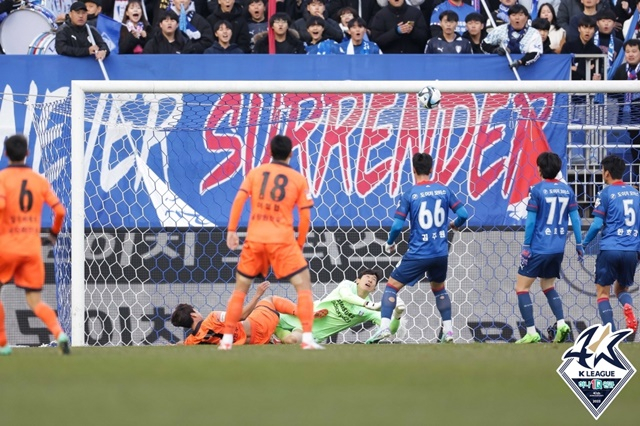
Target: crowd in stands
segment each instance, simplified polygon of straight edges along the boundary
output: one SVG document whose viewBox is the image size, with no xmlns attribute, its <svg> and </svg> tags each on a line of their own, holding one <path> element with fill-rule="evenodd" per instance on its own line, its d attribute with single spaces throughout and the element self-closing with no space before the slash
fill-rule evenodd
<svg viewBox="0 0 640 426">
<path fill-rule="evenodd" d="M 56 34 L 56 52 L 70 56 L 87 56 L 97 54 L 104 59 L 109 53 L 99 34 L 92 31 L 95 42 L 89 41 L 85 23 L 95 28 L 103 15 L 122 23 L 118 45 L 119 54 L 166 53 L 244 54 L 269 52 L 268 30 L 273 29 L 276 53 L 316 54 L 440 53 L 458 54 L 513 53 L 525 55 L 520 59 L 511 63 L 512 67 L 532 65 L 543 53 L 606 53 L 610 66 L 621 51 L 627 31 L 633 39 L 638 37 L 640 23 L 633 19 L 635 9 L 640 7 L 639 0 L 550 0 L 543 4 L 534 0 L 277 0 L 275 13 L 269 18 L 267 0 L 83 0 L 72 4 L 67 15 L 58 16 L 61 25 Z M 10 12 L 23 3 L 12 0 L 0 1 L 0 13 Z M 597 77 L 598 72 L 586 72 L 577 62 L 573 78 Z"/>
</svg>

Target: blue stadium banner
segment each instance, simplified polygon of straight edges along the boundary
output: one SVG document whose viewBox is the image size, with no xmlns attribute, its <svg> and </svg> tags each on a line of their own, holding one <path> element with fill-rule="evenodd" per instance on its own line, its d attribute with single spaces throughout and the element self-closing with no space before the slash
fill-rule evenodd
<svg viewBox="0 0 640 426">
<path fill-rule="evenodd" d="M 426 110 L 418 107 L 415 94 L 225 94 L 202 97 L 171 94 L 161 95 L 156 105 L 139 99 L 119 100 L 117 109 L 110 99 L 86 125 L 88 144 L 87 225 L 155 227 L 224 226 L 237 188 L 248 171 L 269 159 L 267 144 L 272 135 L 283 132 L 292 136 L 296 144 L 292 164 L 306 176 L 316 203 L 314 226 L 368 226 L 390 223 L 398 196 L 410 184 L 411 154 L 418 151 L 431 153 L 435 161 L 434 170 L 437 180 L 450 186 L 470 206 L 471 226 L 521 224 L 529 185 L 538 177 L 530 162 L 534 153 L 550 149 L 565 155 L 567 138 L 566 95 L 547 94 L 470 94 L 445 96 L 440 109 Z M 385 80 L 434 80 L 439 79 L 514 80 L 504 58 L 491 55 L 421 55 L 361 57 L 241 56 L 224 66 L 217 55 L 159 56 L 118 55 L 104 61 L 111 79 L 153 79 L 186 80 L 228 79 L 297 80 L 344 79 Z M 40 171 L 42 158 L 35 130 L 60 133 L 69 119 L 60 114 L 47 117 L 35 115 L 31 102 L 48 102 L 68 95 L 72 79 L 103 79 L 97 63 L 91 58 L 0 56 L 3 69 L 13 70 L 1 76 L 4 92 L 0 107 L 0 139 L 15 132 L 28 133 L 32 146 L 32 165 Z M 569 75 L 570 55 L 548 55 L 521 73 L 524 79 L 566 79 Z M 100 123 L 117 121 L 121 117 L 126 121 L 151 124 L 158 129 L 134 130 L 130 136 L 114 128 L 107 129 Z M 345 207 L 340 217 L 331 212 L 337 205 Z"/>
</svg>

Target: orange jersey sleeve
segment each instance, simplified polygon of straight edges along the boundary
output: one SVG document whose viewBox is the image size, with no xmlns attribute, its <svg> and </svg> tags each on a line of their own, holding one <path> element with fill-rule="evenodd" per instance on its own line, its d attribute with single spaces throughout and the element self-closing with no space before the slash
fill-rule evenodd
<svg viewBox="0 0 640 426">
<path fill-rule="evenodd" d="M 296 242 L 293 225 L 293 213 L 296 206 L 300 209 L 311 208 L 313 204 L 313 200 L 309 193 L 307 182 L 303 175 L 296 171 L 287 164 L 282 162 L 273 162 L 261 166 L 251 171 L 241 186 L 240 191 L 245 191 L 251 199 L 251 209 L 246 240 L 264 243 L 287 243 Z"/>
<path fill-rule="evenodd" d="M 213 311 L 208 315 L 184 341 L 184 345 L 214 344 L 214 345 L 219 343 L 224 333 L 224 312 L 220 311 Z M 234 333 L 234 343 L 239 344 L 243 344 L 246 340 L 246 333 L 240 321 Z"/>
<path fill-rule="evenodd" d="M 8 167 L 0 172 L 0 228 L 0 244 L 4 247 L 10 247 L 13 253 L 27 254 L 41 251 L 41 241 L 40 237 L 42 209 L 44 203 L 50 205 L 55 213 L 55 217 L 52 232 L 59 232 L 66 212 L 59 200 L 52 190 L 48 181 L 42 176 L 31 170 L 28 166 L 16 165 Z"/>
</svg>

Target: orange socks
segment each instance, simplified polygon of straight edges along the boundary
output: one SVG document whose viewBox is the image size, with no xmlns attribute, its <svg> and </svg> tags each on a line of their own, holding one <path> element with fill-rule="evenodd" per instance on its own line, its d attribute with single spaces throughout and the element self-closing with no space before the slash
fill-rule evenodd
<svg viewBox="0 0 640 426">
<path fill-rule="evenodd" d="M 285 298 L 280 297 L 276 296 L 272 296 L 273 303 L 276 310 L 277 311 L 284 314 L 296 315 L 296 305 L 291 301 Z"/>
<path fill-rule="evenodd" d="M 4 308 L 2 302 L 0 302 L 0 347 L 6 346 L 7 344 L 7 339 L 5 325 L 5 313 Z"/>
<path fill-rule="evenodd" d="M 314 310 L 313 301 L 312 290 L 299 290 L 298 294 L 297 315 L 301 323 L 303 333 L 304 332 L 312 332 Z"/>
<path fill-rule="evenodd" d="M 55 313 L 46 303 L 40 302 L 35 307 L 33 311 L 36 316 L 45 324 L 47 328 L 53 336 L 57 339 L 62 331 L 62 329 Z"/>
<path fill-rule="evenodd" d="M 243 305 L 246 295 L 246 293 L 235 289 L 231 296 L 227 305 L 225 321 L 224 328 L 224 334 L 234 334 L 237 324 L 242 314 Z"/>
</svg>

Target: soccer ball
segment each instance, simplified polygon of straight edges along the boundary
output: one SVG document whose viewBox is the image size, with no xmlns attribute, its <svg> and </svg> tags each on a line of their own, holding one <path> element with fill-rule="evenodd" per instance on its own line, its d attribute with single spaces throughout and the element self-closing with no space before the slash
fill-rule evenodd
<svg viewBox="0 0 640 426">
<path fill-rule="evenodd" d="M 430 109 L 437 107 L 440 103 L 441 99 L 441 93 L 436 87 L 427 86 L 422 89 L 418 94 L 418 100 L 420 104 L 423 108 Z"/>
</svg>

